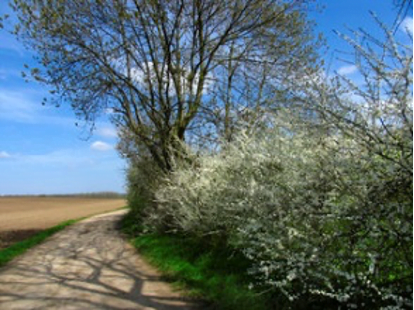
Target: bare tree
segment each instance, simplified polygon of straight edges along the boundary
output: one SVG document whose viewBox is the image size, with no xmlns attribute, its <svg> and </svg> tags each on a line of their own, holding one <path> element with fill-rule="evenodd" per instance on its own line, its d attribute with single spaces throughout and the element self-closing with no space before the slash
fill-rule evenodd
<svg viewBox="0 0 414 310">
<path fill-rule="evenodd" d="M 235 122 L 231 118 L 246 109 L 257 109 L 266 102 L 265 84 L 268 71 L 279 72 L 280 82 L 284 72 L 298 66 L 309 67 L 314 65 L 315 56 L 311 24 L 307 23 L 306 12 L 308 1 L 242 0 L 221 1 L 215 0 L 176 0 L 172 1 L 126 0 L 52 0 L 32 1 L 14 0 L 14 8 L 20 20 L 15 32 L 28 46 L 36 51 L 42 68 L 32 70 L 32 74 L 40 81 L 52 85 L 56 105 L 70 103 L 79 116 L 91 122 L 103 111 L 110 111 L 116 125 L 128 131 L 133 144 L 144 146 L 158 165 L 165 171 L 171 170 L 171 149 L 178 151 L 178 142 L 190 137 L 224 134 L 229 139 Z"/>
</svg>

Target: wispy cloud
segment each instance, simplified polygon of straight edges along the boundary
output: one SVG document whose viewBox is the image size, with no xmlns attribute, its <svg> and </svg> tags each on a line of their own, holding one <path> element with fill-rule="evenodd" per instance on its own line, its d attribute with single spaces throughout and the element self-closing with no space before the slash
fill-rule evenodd
<svg viewBox="0 0 414 310">
<path fill-rule="evenodd" d="M 400 26 L 400 30 L 407 32 L 412 35 L 413 33 L 413 18 L 409 17 L 406 17 L 402 22 Z"/>
<path fill-rule="evenodd" d="M 105 126 L 106 127 L 98 128 L 96 132 L 97 134 L 98 135 L 107 138 L 116 138 L 117 136 L 117 131 L 116 129 L 111 127 Z"/>
<path fill-rule="evenodd" d="M 22 44 L 16 40 L 16 38 L 12 35 L 5 31 L 1 31 L 3 32 L 0 32 L 0 49 L 12 52 L 16 54 L 20 57 L 26 57 L 31 54 L 28 50 L 26 50 Z"/>
<path fill-rule="evenodd" d="M 91 144 L 91 149 L 99 151 L 108 151 L 113 149 L 113 146 L 107 143 L 100 141 L 96 141 Z"/>
<path fill-rule="evenodd" d="M 86 192 L 112 190 L 117 190 L 122 191 L 124 165 L 117 155 L 115 151 L 101 152 L 95 152 L 87 148 L 82 147 L 71 149 L 61 149 L 50 152 L 43 152 L 32 154 L 6 153 L 12 156 L 10 158 L 0 159 L 0 169 L 2 178 L 8 182 L 0 182 L 0 194 L 27 194 L 31 193 L 36 194 Z"/>
<path fill-rule="evenodd" d="M 75 150 L 67 149 L 69 150 L 59 150 L 47 153 L 39 154 L 11 154 L 5 151 L 0 151 L 0 159 L 7 159 L 12 160 L 13 165 L 11 162 L 6 163 L 9 165 L 29 166 L 44 167 L 59 167 L 74 168 L 87 165 L 90 166 L 94 163 L 92 158 L 88 154 L 84 154 Z"/>
<path fill-rule="evenodd" d="M 41 124 L 52 124 L 62 126 L 73 126 L 77 121 L 75 117 L 64 116 L 60 111 L 54 112 L 55 108 L 51 106 L 42 106 L 41 103 L 45 93 L 45 91 L 40 91 L 21 88 L 23 89 L 8 90 L 0 87 L 0 119 L 18 123 Z"/>
<path fill-rule="evenodd" d="M 0 151 L 0 159 L 9 158 L 11 157 L 11 155 L 5 151 Z"/>
<path fill-rule="evenodd" d="M 8 75 L 6 71 L 7 70 L 0 69 L 0 80 L 6 80 L 6 79 Z"/>
<path fill-rule="evenodd" d="M 21 71 L 13 69 L 10 69 L 0 68 L 0 80 L 5 80 L 11 77 L 12 78 L 22 78 Z"/>
<path fill-rule="evenodd" d="M 354 65 L 347 65 L 340 67 L 337 71 L 337 73 L 341 75 L 350 75 L 356 72 L 357 72 L 357 67 Z"/>
<path fill-rule="evenodd" d="M 79 148 L 81 149 L 64 149 L 56 150 L 51 152 L 35 154 L 21 154 L 19 153 L 13 154 L 3 151 L 0 152 L 0 158 L 9 158 L 19 165 L 40 165 L 48 167 L 64 167 L 75 168 L 87 165 L 89 167 L 105 160 L 111 160 L 117 157 L 115 153 L 109 152 L 102 154 L 98 154 L 95 152 L 91 152 L 86 149 Z M 98 147 L 102 148 L 102 150 L 109 150 L 113 149 L 111 145 L 101 142 L 105 145 L 98 143 Z M 105 149 L 105 147 L 109 147 L 109 149 Z"/>
<path fill-rule="evenodd" d="M 18 121 L 32 122 L 37 114 L 38 114 L 39 108 L 37 105 L 33 104 L 32 98 L 26 93 L 17 91 L 12 91 L 0 89 L 0 118 L 13 120 Z"/>
<path fill-rule="evenodd" d="M 52 165 L 56 165 L 70 167 L 75 167 L 80 165 L 89 164 L 93 163 L 91 159 L 86 155 L 88 154 L 83 154 L 74 150 L 58 150 L 52 152 L 43 154 L 25 155 L 16 156 L 16 159 L 22 162 L 33 164 L 43 164 L 48 166 Z"/>
<path fill-rule="evenodd" d="M 31 53 L 24 47 L 22 43 L 17 40 L 15 36 L 10 32 L 14 30 L 14 25 L 18 24 L 18 19 L 16 15 L 8 4 L 9 1 L 0 1 L 0 16 L 8 15 L 8 18 L 4 20 L 4 30 L 0 32 L 0 49 L 5 51 L 12 52 L 16 55 L 21 56 L 19 57 L 24 57 Z"/>
</svg>

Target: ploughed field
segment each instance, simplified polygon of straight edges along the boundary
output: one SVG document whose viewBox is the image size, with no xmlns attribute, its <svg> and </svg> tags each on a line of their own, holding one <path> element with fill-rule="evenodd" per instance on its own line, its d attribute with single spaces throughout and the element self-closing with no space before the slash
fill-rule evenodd
<svg viewBox="0 0 414 310">
<path fill-rule="evenodd" d="M 64 197 L 24 197 L 0 197 L 0 249 L 4 248 L 13 243 L 24 239 L 42 230 L 56 225 L 63 221 L 79 218 L 117 209 L 126 205 L 125 199 L 106 198 Z"/>
</svg>

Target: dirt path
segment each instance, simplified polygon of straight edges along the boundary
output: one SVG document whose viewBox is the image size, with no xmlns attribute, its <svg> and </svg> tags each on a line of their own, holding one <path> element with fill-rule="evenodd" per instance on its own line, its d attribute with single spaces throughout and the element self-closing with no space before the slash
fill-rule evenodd
<svg viewBox="0 0 414 310">
<path fill-rule="evenodd" d="M 184 310 L 197 309 L 196 304 L 184 299 L 166 283 L 161 281 L 158 273 L 138 256 L 133 248 L 123 240 L 115 228 L 116 223 L 126 211 L 122 210 L 108 214 L 96 216 L 69 227 L 63 231 L 53 236 L 45 243 L 28 251 L 27 253 L 0 270 L 0 309 L 10 310 L 17 309 L 83 309 L 149 309 Z"/>
</svg>

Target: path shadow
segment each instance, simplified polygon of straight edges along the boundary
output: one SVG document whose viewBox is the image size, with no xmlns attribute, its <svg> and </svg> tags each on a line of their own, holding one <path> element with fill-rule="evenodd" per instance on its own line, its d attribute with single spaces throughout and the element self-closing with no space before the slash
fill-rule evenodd
<svg viewBox="0 0 414 310">
<path fill-rule="evenodd" d="M 0 269 L 0 309 L 106 309 L 110 310 L 135 309 L 185 310 L 202 309 L 201 304 L 187 298 L 181 297 L 179 293 L 172 290 L 161 278 L 153 268 L 149 266 L 136 254 L 134 249 L 126 242 L 122 238 L 115 228 L 116 222 L 113 216 L 106 216 L 94 221 L 82 222 L 69 228 L 58 234 L 42 245 L 32 250 L 26 255 L 18 259 L 11 264 Z M 119 221 L 119 215 L 115 219 Z"/>
</svg>

